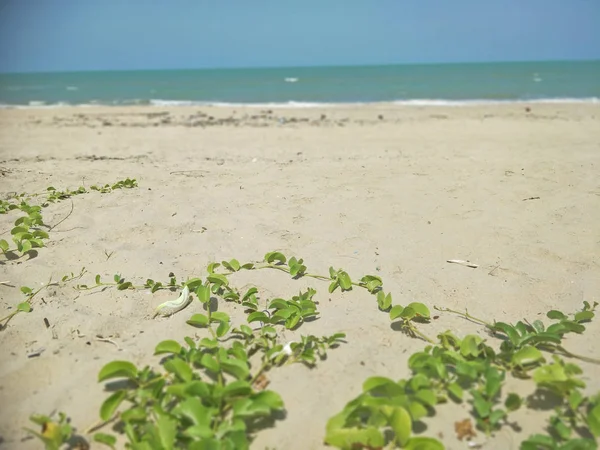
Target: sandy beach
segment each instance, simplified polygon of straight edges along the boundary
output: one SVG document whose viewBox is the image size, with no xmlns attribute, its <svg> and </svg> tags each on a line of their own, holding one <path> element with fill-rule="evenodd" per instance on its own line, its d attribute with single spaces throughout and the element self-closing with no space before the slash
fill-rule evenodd
<svg viewBox="0 0 600 450">
<path fill-rule="evenodd" d="M 179 280 L 204 275 L 208 262 L 237 258 L 240 262 L 260 260 L 269 250 L 303 258 L 311 273 L 327 274 L 329 266 L 345 268 L 354 279 L 367 274 L 378 274 L 398 305 L 419 302 L 468 312 L 491 322 L 543 319 L 550 308 L 573 313 L 585 302 L 600 301 L 600 104 L 506 104 L 467 106 L 406 106 L 383 104 L 323 108 L 215 107 L 78 107 L 0 110 L 0 195 L 95 185 L 135 177 L 140 187 L 103 194 L 92 192 L 44 208 L 44 222 L 53 227 L 47 246 L 34 257 L 0 262 L 0 316 L 6 316 L 23 298 L 20 286 L 37 287 L 68 274 L 88 270 L 79 282 L 92 284 L 96 273 L 109 280 L 116 273 L 141 284 L 147 279 L 167 280 L 171 271 Z M 202 307 L 197 301 L 169 319 L 151 318 L 157 305 L 174 297 L 169 291 L 116 290 L 76 291 L 73 283 L 51 287 L 37 295 L 32 312 L 17 314 L 0 334 L 0 448 L 33 450 L 41 446 L 24 431 L 32 413 L 66 412 L 80 433 L 98 421 L 99 407 L 106 395 L 96 377 L 103 364 L 116 359 L 159 367 L 153 348 L 160 340 L 205 336 L 205 332 L 188 326 L 185 321 Z M 360 392 L 363 380 L 376 375 L 397 379 L 408 377 L 407 358 L 426 344 L 394 330 L 387 314 L 378 310 L 375 299 L 362 290 L 328 294 L 327 285 L 316 280 L 291 280 L 285 274 L 259 271 L 231 276 L 237 288 L 256 283 L 264 299 L 296 295 L 300 288 L 315 287 L 320 319 L 283 334 L 290 340 L 302 334 L 327 335 L 345 331 L 347 343 L 332 351 L 312 371 L 298 364 L 269 371 L 270 389 L 280 393 L 286 405 L 285 418 L 257 434 L 252 449 L 321 450 L 327 421 Z M 506 427 L 489 440 L 481 433 L 473 440 L 486 449 L 515 449 L 529 434 L 542 431 L 548 414 L 522 409 L 510 416 L 523 427 L 519 432 Z M 426 434 L 441 439 L 449 450 L 468 448 L 454 436 L 454 421 L 469 417 L 470 404 L 440 406 L 435 417 L 428 418 Z M 460 336 L 472 333 L 490 339 L 482 327 L 445 312 L 421 329 L 431 337 L 448 329 Z M 594 320 L 583 335 L 569 335 L 565 345 L 582 355 L 600 358 L 600 321 Z M 600 366 L 581 362 L 589 392 L 600 391 Z M 245 318 L 242 307 L 222 301 L 218 306 L 240 324 Z M 0 215 L 0 238 L 9 240 L 15 214 Z M 527 395 L 534 386 L 511 380 L 506 388 Z M 446 262 L 450 259 L 468 260 L 478 265 L 476 269 Z"/>
</svg>

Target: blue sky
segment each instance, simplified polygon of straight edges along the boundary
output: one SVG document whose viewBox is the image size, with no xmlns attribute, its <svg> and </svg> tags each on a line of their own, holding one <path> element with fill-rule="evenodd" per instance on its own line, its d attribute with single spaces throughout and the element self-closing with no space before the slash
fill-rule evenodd
<svg viewBox="0 0 600 450">
<path fill-rule="evenodd" d="M 370 64 L 566 59 L 600 59 L 600 0 L 250 0 L 0 0 L 0 72 L 231 67 Z"/>
</svg>

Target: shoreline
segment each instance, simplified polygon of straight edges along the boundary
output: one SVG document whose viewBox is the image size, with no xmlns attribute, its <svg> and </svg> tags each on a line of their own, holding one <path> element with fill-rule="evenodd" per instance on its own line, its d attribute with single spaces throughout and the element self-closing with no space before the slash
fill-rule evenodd
<svg viewBox="0 0 600 450">
<path fill-rule="evenodd" d="M 297 101 L 254 103 L 250 102 L 243 102 L 237 103 L 233 102 L 178 100 L 163 100 L 159 99 L 122 101 L 122 103 L 69 103 L 65 102 L 47 103 L 43 101 L 32 101 L 27 104 L 12 104 L 0 103 L 0 110 L 23 109 L 35 110 L 40 109 L 87 108 L 105 107 L 110 108 L 139 107 L 190 107 L 223 108 L 274 108 L 278 109 L 285 108 L 304 109 L 327 108 L 355 108 L 375 106 L 404 106 L 437 107 L 441 106 L 458 107 L 496 106 L 515 104 L 520 105 L 542 105 L 546 104 L 565 105 L 600 104 L 600 97 L 585 97 L 583 98 L 551 98 L 529 99 L 463 99 L 459 100 L 439 99 L 416 99 L 362 102 L 311 102 Z"/>
</svg>

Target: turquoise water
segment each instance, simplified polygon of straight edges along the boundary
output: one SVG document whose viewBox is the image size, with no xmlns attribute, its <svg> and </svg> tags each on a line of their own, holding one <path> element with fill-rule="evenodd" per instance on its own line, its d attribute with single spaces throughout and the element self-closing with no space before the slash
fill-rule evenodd
<svg viewBox="0 0 600 450">
<path fill-rule="evenodd" d="M 104 104 L 111 105 L 134 104 L 265 104 L 293 103 L 299 106 L 318 103 L 357 103 L 393 101 L 417 103 L 435 103 L 473 101 L 578 100 L 597 101 L 600 97 L 600 61 L 580 61 L 576 62 L 537 62 L 339 67 L 144 71 L 84 72 L 36 74 L 0 74 L 0 105 L 17 105 Z"/>
</svg>

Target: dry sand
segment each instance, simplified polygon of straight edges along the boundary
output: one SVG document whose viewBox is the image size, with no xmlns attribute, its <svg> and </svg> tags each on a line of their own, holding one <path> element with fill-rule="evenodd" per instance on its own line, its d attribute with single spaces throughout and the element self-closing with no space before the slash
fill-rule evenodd
<svg viewBox="0 0 600 450">
<path fill-rule="evenodd" d="M 325 273 L 330 265 L 347 269 L 354 278 L 369 273 L 381 275 L 396 304 L 414 301 L 460 309 L 489 320 L 539 319 L 550 308 L 571 312 L 600 297 L 600 105 L 535 104 L 529 113 L 522 104 L 458 107 L 409 107 L 382 105 L 322 109 L 198 108 L 84 108 L 1 110 L 0 115 L 0 193 L 41 191 L 46 187 L 73 188 L 133 177 L 139 181 L 138 189 L 75 196 L 73 213 L 52 232 L 48 245 L 34 259 L 0 262 L 0 294 L 2 317 L 22 299 L 19 286 L 35 286 L 86 266 L 88 283 L 96 272 L 110 278 L 116 271 L 133 280 L 166 279 L 171 270 L 180 278 L 202 275 L 208 262 L 225 259 L 256 260 L 272 249 L 303 257 L 312 272 Z M 174 295 L 163 292 L 153 295 L 140 291 L 76 292 L 71 286 L 55 287 L 41 293 L 31 314 L 19 314 L 0 335 L 0 434 L 3 448 L 40 448 L 23 430 L 30 414 L 66 411 L 80 431 L 96 421 L 105 392 L 96 379 L 99 368 L 113 359 L 126 359 L 138 364 L 157 364 L 152 349 L 161 340 L 203 335 L 184 323 L 200 306 L 198 302 L 170 319 L 150 319 L 154 307 Z M 290 296 L 309 284 L 317 288 L 321 318 L 300 328 L 299 333 L 320 335 L 345 331 L 348 343 L 335 350 L 313 371 L 296 364 L 269 372 L 270 388 L 282 394 L 288 416 L 257 436 L 252 448 L 321 449 L 326 420 L 360 392 L 362 382 L 369 376 L 407 377 L 407 357 L 425 344 L 393 330 L 386 314 L 378 311 L 374 300 L 364 291 L 328 295 L 325 283 L 290 280 L 283 274 L 262 272 L 234 279 L 238 287 L 254 281 L 268 296 Z M 523 438 L 543 428 L 544 420 L 529 410 L 514 414 L 524 430 L 518 433 L 505 429 L 486 443 L 480 432 L 475 441 L 490 449 L 515 449 Z M 429 436 L 441 435 L 449 450 L 468 448 L 454 437 L 453 421 L 468 417 L 468 405 L 441 407 L 437 416 L 427 420 Z M 568 337 L 567 346 L 581 354 L 599 357 L 600 321 L 593 321 L 584 335 Z M 486 337 L 482 328 L 448 314 L 421 329 L 431 336 L 448 329 L 460 335 L 474 332 Z M 52 226 L 68 215 L 72 202 L 65 201 L 44 209 L 45 222 Z M 582 363 L 590 392 L 600 389 L 599 367 Z M 0 230 L 6 239 L 15 216 L 0 215 Z M 244 317 L 241 309 L 223 302 L 218 306 L 239 321 Z M 447 263 L 448 259 L 467 259 L 480 265 L 477 269 Z M 510 387 L 529 394 L 532 385 L 511 382 Z M 97 334 L 112 339 L 119 347 L 96 339 Z M 46 349 L 40 356 L 29 358 L 31 351 Z"/>
</svg>

